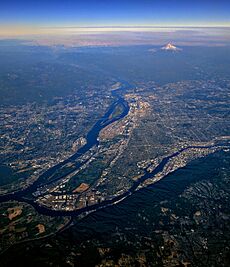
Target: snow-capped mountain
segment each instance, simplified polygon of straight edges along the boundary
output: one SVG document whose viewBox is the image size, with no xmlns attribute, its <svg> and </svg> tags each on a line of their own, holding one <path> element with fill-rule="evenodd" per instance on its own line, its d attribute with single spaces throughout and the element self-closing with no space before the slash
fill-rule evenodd
<svg viewBox="0 0 230 267">
<path fill-rule="evenodd" d="M 170 43 L 168 43 L 168 44 L 162 47 L 161 50 L 170 51 L 179 51 L 183 50 L 179 48 Z"/>
</svg>

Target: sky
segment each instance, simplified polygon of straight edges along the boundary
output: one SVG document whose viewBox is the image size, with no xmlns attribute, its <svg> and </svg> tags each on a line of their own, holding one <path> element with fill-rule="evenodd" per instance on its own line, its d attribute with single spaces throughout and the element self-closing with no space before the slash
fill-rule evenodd
<svg viewBox="0 0 230 267">
<path fill-rule="evenodd" d="M 177 25 L 216 26 L 230 26 L 230 0 L 137 0 L 57 0 L 0 0 L 0 25 L 19 25 L 52 27 L 91 26 L 127 26 L 148 25 L 173 26 Z"/>
<path fill-rule="evenodd" d="M 100 31 L 128 31 L 137 30 L 138 27 L 185 27 L 189 26 L 196 27 L 200 26 L 211 27 L 230 27 L 230 0 L 62 0 L 0 0 L 0 36 L 7 36 L 24 34 L 45 34 L 67 32 L 74 28 L 79 32 Z"/>
</svg>

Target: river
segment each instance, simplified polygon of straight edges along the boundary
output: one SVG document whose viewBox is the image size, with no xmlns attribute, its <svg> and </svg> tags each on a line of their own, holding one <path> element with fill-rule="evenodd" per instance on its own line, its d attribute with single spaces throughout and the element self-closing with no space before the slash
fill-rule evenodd
<svg viewBox="0 0 230 267">
<path fill-rule="evenodd" d="M 170 159 L 177 156 L 184 151 L 191 148 L 210 148 L 218 146 L 226 146 L 226 143 L 221 143 L 213 145 L 203 146 L 190 146 L 182 149 L 169 156 L 164 157 L 159 165 L 150 173 L 145 170 L 145 174 L 136 181 L 134 183 L 131 188 L 122 194 L 113 198 L 113 199 L 103 201 L 103 202 L 72 211 L 66 211 L 52 210 L 43 206 L 41 206 L 31 198 L 24 197 L 29 194 L 32 195 L 32 193 L 36 191 L 38 187 L 59 180 L 63 178 L 80 167 L 84 164 L 84 162 L 80 163 L 72 170 L 68 172 L 63 175 L 58 177 L 51 181 L 47 182 L 47 178 L 53 175 L 58 169 L 62 167 L 69 162 L 74 161 L 88 151 L 94 146 L 99 144 L 98 139 L 99 134 L 101 130 L 110 124 L 125 117 L 129 111 L 129 106 L 126 100 L 119 94 L 120 90 L 123 90 L 130 85 L 125 84 L 126 87 L 120 88 L 111 92 L 115 98 L 115 100 L 108 109 L 106 113 L 96 122 L 92 128 L 88 133 L 86 137 L 87 142 L 84 146 L 80 148 L 77 152 L 67 159 L 63 161 L 52 167 L 43 173 L 32 185 L 25 189 L 17 192 L 1 196 L 0 197 L 0 202 L 12 200 L 22 201 L 32 205 L 39 213 L 51 216 L 78 216 L 84 213 L 86 214 L 93 211 L 115 204 L 121 201 L 136 191 L 139 185 L 148 179 L 154 177 L 157 173 L 161 172 Z M 121 114 L 111 119 L 108 119 L 115 109 L 117 105 L 122 105 L 123 109 Z"/>
</svg>

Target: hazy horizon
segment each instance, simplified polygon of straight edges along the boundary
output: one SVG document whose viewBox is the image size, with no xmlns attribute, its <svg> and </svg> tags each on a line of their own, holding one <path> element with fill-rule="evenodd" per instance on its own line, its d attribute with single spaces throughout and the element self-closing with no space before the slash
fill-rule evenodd
<svg viewBox="0 0 230 267">
<path fill-rule="evenodd" d="M 161 0 L 154 1 L 146 0 L 141 1 L 135 0 L 121 0 L 113 1 L 101 0 L 95 1 L 91 0 L 83 1 L 82 0 L 76 1 L 70 0 L 66 1 L 56 0 L 39 1 L 31 0 L 14 0 L 10 1 L 2 0 L 0 8 L 0 36 L 9 35 L 18 36 L 31 34 L 35 32 L 42 34 L 47 32 L 47 28 L 52 29 L 60 28 L 61 29 L 76 28 L 81 31 L 94 28 L 94 29 L 117 28 L 126 28 L 133 29 L 141 27 L 145 28 L 154 27 L 230 27 L 230 20 L 229 16 L 230 8 L 230 2 L 225 0 L 218 1 L 214 0 L 201 0 L 188 1 L 176 0 L 172 1 L 166 0 L 163 5 Z"/>
<path fill-rule="evenodd" d="M 58 45 L 63 45 L 67 47 L 76 46 L 111 46 L 134 45 L 162 45 L 169 42 L 179 45 L 186 46 L 225 46 L 230 44 L 230 27 L 150 27 L 152 26 L 144 27 L 140 26 L 132 27 L 99 27 L 95 26 L 93 27 L 50 27 L 34 30 L 33 33 L 30 32 L 18 34 L 8 34 L 10 33 L 0 34 L 0 40 L 11 39 L 16 39 L 21 40 L 24 44 L 41 45 L 53 46 Z"/>
</svg>

